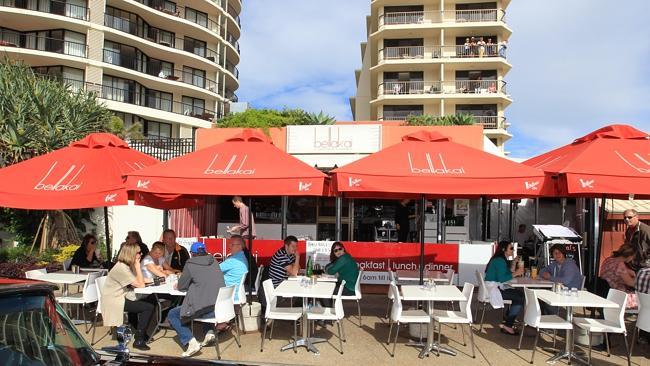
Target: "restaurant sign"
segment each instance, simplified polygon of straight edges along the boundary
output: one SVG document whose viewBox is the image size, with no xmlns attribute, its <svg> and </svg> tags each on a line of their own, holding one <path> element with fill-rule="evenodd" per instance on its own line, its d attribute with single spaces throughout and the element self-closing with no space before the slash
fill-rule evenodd
<svg viewBox="0 0 650 366">
<path fill-rule="evenodd" d="M 372 153 L 381 150 L 381 125 L 310 125 L 308 126 L 287 126 L 287 152 L 291 154 L 316 154 L 349 153 Z"/>
</svg>

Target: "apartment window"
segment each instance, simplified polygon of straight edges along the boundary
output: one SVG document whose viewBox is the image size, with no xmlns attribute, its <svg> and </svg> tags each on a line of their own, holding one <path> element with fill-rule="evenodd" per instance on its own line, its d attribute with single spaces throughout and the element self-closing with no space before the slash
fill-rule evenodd
<svg viewBox="0 0 650 366">
<path fill-rule="evenodd" d="M 84 82 L 84 69 L 78 69 L 65 66 L 43 66 L 41 67 L 34 67 L 32 68 L 35 74 L 46 75 L 53 79 L 61 81 L 69 85 L 72 89 L 74 91 L 82 90 Z"/>
<path fill-rule="evenodd" d="M 138 17 L 136 14 L 121 10 L 110 6 L 106 6 L 105 21 L 105 25 L 114 29 L 116 29 L 130 34 L 137 35 L 137 31 Z"/>
<path fill-rule="evenodd" d="M 415 24 L 422 23 L 424 19 L 424 5 L 413 5 L 411 6 L 388 6 L 384 7 L 384 24 Z"/>
<path fill-rule="evenodd" d="M 186 96 L 182 96 L 182 102 L 183 114 L 187 115 L 196 116 L 202 116 L 205 112 L 205 101 L 202 99 L 194 98 Z"/>
<path fill-rule="evenodd" d="M 133 104 L 138 104 L 137 91 L 137 83 L 131 80 L 105 75 L 103 78 L 102 97 L 105 99 L 122 102 Z"/>
<path fill-rule="evenodd" d="M 145 93 L 145 106 L 152 108 L 158 109 L 163 111 L 172 112 L 173 97 L 171 93 L 167 93 L 155 90 L 147 89 Z"/>
<path fill-rule="evenodd" d="M 197 10 L 190 8 L 186 7 L 185 12 L 185 18 L 190 21 L 200 25 L 204 27 L 208 27 L 208 17 L 207 13 L 201 12 Z"/>
<path fill-rule="evenodd" d="M 202 57 L 206 57 L 206 50 L 207 46 L 206 42 L 201 41 L 190 37 L 184 37 L 184 46 L 183 48 L 185 51 L 193 53 Z"/>
<path fill-rule="evenodd" d="M 423 115 L 423 105 L 385 105 L 383 108 L 383 120 L 402 120 L 406 119 L 410 115 Z"/>
<path fill-rule="evenodd" d="M 190 67 L 184 66 L 183 69 L 183 82 L 197 86 L 202 88 L 206 88 L 206 77 L 205 79 L 206 72 L 203 70 L 195 69 Z"/>
<path fill-rule="evenodd" d="M 151 58 L 147 64 L 147 73 L 150 75 L 163 77 L 174 76 L 174 64 L 169 62 Z"/>
<path fill-rule="evenodd" d="M 143 131 L 144 135 L 148 138 L 171 138 L 172 134 L 172 125 L 167 123 L 143 120 Z"/>
</svg>

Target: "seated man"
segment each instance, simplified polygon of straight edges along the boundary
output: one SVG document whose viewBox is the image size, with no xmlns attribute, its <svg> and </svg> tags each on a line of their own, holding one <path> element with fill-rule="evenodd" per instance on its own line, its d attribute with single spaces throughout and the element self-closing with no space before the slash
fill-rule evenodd
<svg viewBox="0 0 650 366">
<path fill-rule="evenodd" d="M 182 346 L 187 347 L 181 357 L 187 357 L 191 356 L 200 350 L 202 346 L 193 336 L 190 320 L 203 317 L 214 317 L 214 308 L 219 289 L 225 286 L 224 276 L 218 264 L 212 255 L 208 255 L 204 243 L 194 242 L 191 247 L 192 257 L 187 260 L 185 267 L 175 287 L 181 291 L 186 291 L 186 295 L 181 306 L 175 308 L 169 311 L 168 320 L 171 326 L 176 330 Z M 209 324 L 202 323 L 207 335 L 202 343 L 206 344 L 215 338 Z"/>
<path fill-rule="evenodd" d="M 297 250 L 298 239 L 293 235 L 285 237 L 283 247 L 276 251 L 271 260 L 270 265 L 269 275 L 274 287 L 277 287 L 280 283 L 288 278 L 288 276 L 296 276 L 300 268 L 300 256 Z"/>
<path fill-rule="evenodd" d="M 242 277 L 247 273 L 248 269 L 247 260 L 243 250 L 243 238 L 239 235 L 234 235 L 231 237 L 230 248 L 230 256 L 220 264 L 220 268 L 224 275 L 225 282 L 226 286 L 236 285 L 234 301 L 236 305 L 239 303 L 239 290 Z"/>
<path fill-rule="evenodd" d="M 167 265 L 177 272 L 182 272 L 186 262 L 189 258 L 189 254 L 185 248 L 180 245 L 176 242 L 176 234 L 174 230 L 168 229 L 163 232 L 163 241 L 165 245 L 165 251 L 164 255 Z"/>
<path fill-rule="evenodd" d="M 580 290 L 582 286 L 582 277 L 579 268 L 573 259 L 566 259 L 566 250 L 563 244 L 556 244 L 551 247 L 551 254 L 555 260 L 540 271 L 539 275 L 545 280 L 561 283 L 570 289 L 575 288 Z M 557 308 L 549 306 L 547 303 L 540 301 L 543 314 L 557 314 Z"/>
</svg>

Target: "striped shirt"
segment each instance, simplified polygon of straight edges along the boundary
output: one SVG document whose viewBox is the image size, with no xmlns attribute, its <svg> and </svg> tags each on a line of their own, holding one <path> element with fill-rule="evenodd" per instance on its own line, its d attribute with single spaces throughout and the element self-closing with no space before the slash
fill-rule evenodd
<svg viewBox="0 0 650 366">
<path fill-rule="evenodd" d="M 272 257 L 269 269 L 269 276 L 273 283 L 273 287 L 277 287 L 280 283 L 288 278 L 286 267 L 294 263 L 296 257 L 292 254 L 288 254 L 284 246 L 277 251 Z"/>
<path fill-rule="evenodd" d="M 650 267 L 646 268 L 644 268 L 639 271 L 636 276 L 636 289 L 639 293 L 643 293 L 650 294 Z"/>
</svg>

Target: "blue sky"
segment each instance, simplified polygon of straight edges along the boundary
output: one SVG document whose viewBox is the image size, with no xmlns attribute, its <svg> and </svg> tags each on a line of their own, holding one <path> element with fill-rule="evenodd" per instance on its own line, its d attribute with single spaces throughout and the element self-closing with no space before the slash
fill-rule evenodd
<svg viewBox="0 0 650 366">
<path fill-rule="evenodd" d="M 511 2 L 505 19 L 514 33 L 509 40 L 508 58 L 514 68 L 505 76 L 513 102 L 505 112 L 511 126 L 508 131 L 515 136 L 505 145 L 512 157 L 529 157 L 564 144 L 597 128 L 610 123 L 627 123 L 650 132 L 650 38 L 647 17 L 650 12 L 650 0 L 630 0 L 618 2 L 603 0 L 520 0 Z M 298 107 L 315 112 L 322 110 L 340 120 L 352 120 L 348 99 L 355 93 L 354 70 L 361 66 L 360 43 L 366 40 L 365 19 L 370 10 L 370 0 L 280 0 L 245 0 L 242 16 L 240 79 L 239 98 L 258 108 Z"/>
</svg>

